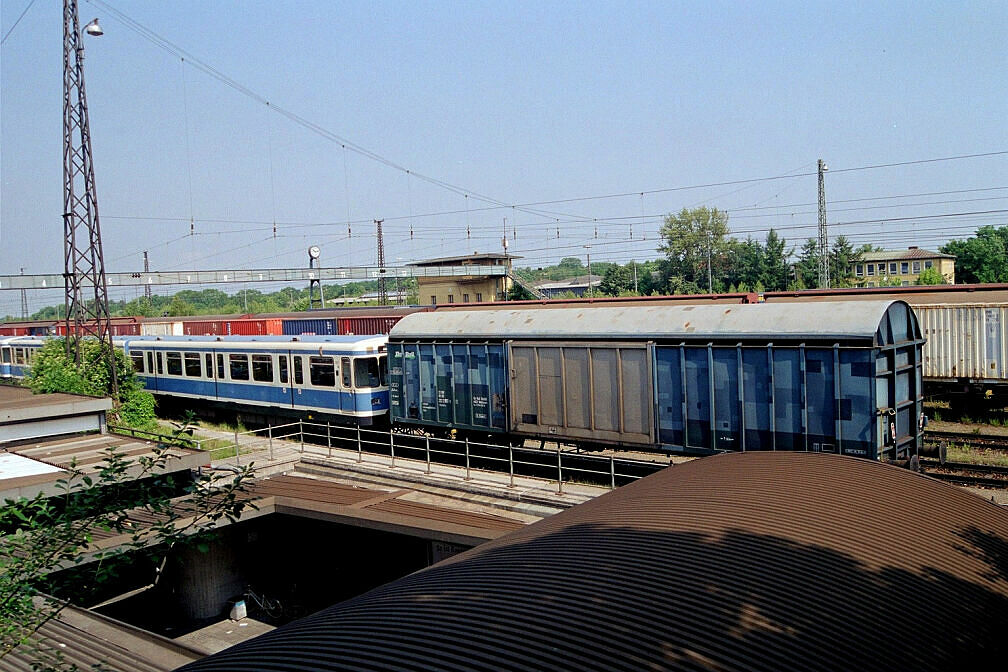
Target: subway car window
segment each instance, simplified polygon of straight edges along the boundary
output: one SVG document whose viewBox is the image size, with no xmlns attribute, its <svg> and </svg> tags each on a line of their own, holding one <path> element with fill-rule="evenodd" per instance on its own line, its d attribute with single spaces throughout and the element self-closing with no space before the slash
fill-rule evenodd
<svg viewBox="0 0 1008 672">
<path fill-rule="evenodd" d="M 248 355 L 244 354 L 229 354 L 230 374 L 231 380 L 249 380 L 249 366 Z"/>
<path fill-rule="evenodd" d="M 212 379 L 214 376 L 213 357 L 211 353 L 205 353 L 205 366 L 206 376 Z"/>
<path fill-rule="evenodd" d="M 341 372 L 342 386 L 349 389 L 352 385 L 351 378 L 351 361 L 349 357 L 344 357 L 342 360 Z"/>
<path fill-rule="evenodd" d="M 302 356 L 293 356 L 293 366 L 294 380 L 295 384 L 299 385 L 303 385 L 304 379 L 303 381 Z"/>
<path fill-rule="evenodd" d="M 167 374 L 181 376 L 182 374 L 182 357 L 180 352 L 169 352 L 165 354 Z"/>
<path fill-rule="evenodd" d="M 286 385 L 288 382 L 288 360 L 287 355 L 278 355 L 278 364 L 280 383 Z"/>
<path fill-rule="evenodd" d="M 388 386 L 388 360 L 387 355 L 382 355 L 378 357 L 379 368 L 380 386 Z"/>
<path fill-rule="evenodd" d="M 252 376 L 255 381 L 262 382 L 273 382 L 273 364 L 271 355 L 264 355 L 256 354 L 252 356 Z"/>
<path fill-rule="evenodd" d="M 335 387 L 335 366 L 332 357 L 312 356 L 309 360 L 310 381 L 312 385 L 318 386 Z"/>
<path fill-rule="evenodd" d="M 225 374 L 224 355 L 219 353 L 217 355 L 217 378 L 221 380 L 225 379 Z"/>
<path fill-rule="evenodd" d="M 142 352 L 131 351 L 130 356 L 133 366 L 134 371 L 141 373 L 144 371 L 144 357 Z"/>
<path fill-rule="evenodd" d="M 157 372 L 160 375 L 164 373 L 163 357 L 163 353 L 159 351 L 160 352 L 156 352 Z"/>
<path fill-rule="evenodd" d="M 381 384 L 378 361 L 377 357 L 360 357 L 355 359 L 354 366 L 354 376 L 356 387 L 361 388 L 376 387 Z"/>
<path fill-rule="evenodd" d="M 184 353 L 184 359 L 185 375 L 189 377 L 202 377 L 201 360 L 200 353 Z"/>
<path fill-rule="evenodd" d="M 2 349 L 2 362 L 7 364 L 11 363 L 11 349 L 6 347 Z"/>
</svg>

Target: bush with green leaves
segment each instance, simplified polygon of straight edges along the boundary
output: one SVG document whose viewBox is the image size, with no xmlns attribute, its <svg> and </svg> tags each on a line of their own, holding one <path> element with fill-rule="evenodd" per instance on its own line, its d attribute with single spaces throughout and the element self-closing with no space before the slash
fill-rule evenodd
<svg viewBox="0 0 1008 672">
<path fill-rule="evenodd" d="M 78 365 L 66 351 L 66 339 L 60 338 L 47 341 L 33 359 L 30 373 L 26 381 L 29 387 L 36 393 L 47 393 L 60 392 L 93 396 L 111 396 L 111 372 L 106 355 L 105 347 L 99 340 L 89 338 L 81 341 L 82 362 Z M 155 403 L 152 395 L 144 390 L 135 375 L 130 361 L 122 350 L 114 349 L 118 388 L 118 396 L 113 414 L 118 416 L 118 421 L 132 427 L 149 431 L 156 429 Z"/>
</svg>

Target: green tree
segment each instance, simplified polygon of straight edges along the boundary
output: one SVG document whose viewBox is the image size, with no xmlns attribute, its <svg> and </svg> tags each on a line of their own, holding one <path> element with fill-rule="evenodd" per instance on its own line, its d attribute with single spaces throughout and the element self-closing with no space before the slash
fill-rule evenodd
<svg viewBox="0 0 1008 672">
<path fill-rule="evenodd" d="M 778 236 L 777 232 L 772 227 L 768 233 L 763 251 L 760 280 L 766 291 L 778 291 L 785 290 L 788 286 L 790 278 L 790 267 L 788 260 L 794 250 L 787 250 L 787 244 L 785 239 Z"/>
<path fill-rule="evenodd" d="M 915 282 L 916 285 L 939 285 L 946 284 L 946 280 L 942 274 L 934 267 L 924 268 Z"/>
<path fill-rule="evenodd" d="M 819 272 L 819 261 L 820 257 L 818 249 L 818 242 L 814 239 L 809 237 L 803 245 L 799 254 L 799 260 L 795 266 L 797 274 L 797 282 L 805 288 L 814 288 L 818 287 Z"/>
<path fill-rule="evenodd" d="M 736 260 L 732 265 L 733 272 L 731 276 L 737 291 L 743 292 L 748 291 L 759 281 L 763 273 L 765 251 L 759 242 L 750 237 L 742 242 L 737 242 L 731 247 Z"/>
<path fill-rule="evenodd" d="M 830 287 L 840 288 L 853 287 L 855 280 L 855 264 L 862 261 L 862 252 L 853 248 L 845 236 L 840 235 L 835 238 L 830 251 Z"/>
<path fill-rule="evenodd" d="M 960 283 L 983 283 L 1008 282 L 1008 227 L 999 227 L 985 226 L 978 229 L 975 236 L 964 241 L 954 240 L 941 247 L 940 252 L 956 256 L 956 276 Z"/>
<path fill-rule="evenodd" d="M 195 306 L 179 295 L 175 295 L 166 309 L 165 314 L 170 317 L 197 315 Z"/>
<path fill-rule="evenodd" d="M 634 282 L 633 271 L 629 264 L 626 266 L 621 266 L 617 264 L 613 264 L 608 267 L 599 285 L 599 291 L 604 294 L 610 296 L 619 296 L 624 292 L 631 292 L 634 288 Z"/>
<path fill-rule="evenodd" d="M 699 207 L 691 210 L 684 208 L 678 215 L 667 214 L 659 233 L 663 241 L 658 250 L 664 254 L 666 286 L 669 290 L 700 288 L 717 292 L 727 285 L 727 275 L 733 261 L 732 242 L 728 238 L 728 215 L 716 208 Z"/>
</svg>

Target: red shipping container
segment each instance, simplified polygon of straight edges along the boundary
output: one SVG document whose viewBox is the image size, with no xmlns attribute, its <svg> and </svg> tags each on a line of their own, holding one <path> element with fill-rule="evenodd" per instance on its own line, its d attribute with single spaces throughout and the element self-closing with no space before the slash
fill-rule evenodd
<svg viewBox="0 0 1008 672">
<path fill-rule="evenodd" d="M 184 335 L 220 335 L 226 332 L 222 330 L 223 321 L 217 320 L 187 320 L 183 322 L 183 331 Z"/>
<path fill-rule="evenodd" d="M 402 317 L 397 315 L 395 316 L 365 317 L 344 317 L 338 319 L 338 334 L 343 335 L 370 335 L 387 334 L 391 329 Z"/>
<path fill-rule="evenodd" d="M 112 323 L 112 334 L 115 336 L 140 335 L 140 323 L 127 323 Z"/>
<path fill-rule="evenodd" d="M 282 320 L 277 318 L 269 319 L 241 319 L 229 320 L 225 327 L 225 333 L 240 335 L 282 335 Z"/>
<path fill-rule="evenodd" d="M 249 336 L 270 335 L 282 335 L 282 319 L 255 319 L 235 318 L 233 319 L 191 320 L 183 321 L 183 330 L 185 335 L 245 335 Z"/>
</svg>

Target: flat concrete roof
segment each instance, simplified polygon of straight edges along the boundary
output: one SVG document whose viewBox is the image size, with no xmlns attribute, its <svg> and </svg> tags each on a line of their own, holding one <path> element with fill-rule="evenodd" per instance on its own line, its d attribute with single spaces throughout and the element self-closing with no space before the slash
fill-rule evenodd
<svg viewBox="0 0 1008 672">
<path fill-rule="evenodd" d="M 99 434 L 95 433 L 29 442 L 0 449 L 0 455 L 4 452 L 56 467 L 58 470 L 41 473 L 41 469 L 32 473 L 4 471 L 0 469 L 0 500 L 22 497 L 31 498 L 40 493 L 56 495 L 62 492 L 57 486 L 57 480 L 68 478 L 73 464 L 73 472 L 79 476 L 94 475 L 103 468 L 109 450 L 115 449 L 119 454 L 136 462 L 142 456 L 154 456 L 157 443 L 115 434 Z M 173 446 L 168 452 L 168 459 L 159 473 L 169 473 L 188 470 L 209 463 L 209 456 L 205 453 Z M 136 463 L 127 473 L 127 477 L 134 478 L 141 474 L 141 467 Z"/>
<path fill-rule="evenodd" d="M 112 408 L 112 399 L 59 393 L 43 394 L 35 394 L 28 388 L 10 385 L 0 385 L 0 424 L 29 421 L 49 417 L 87 414 L 107 411 Z"/>
</svg>

